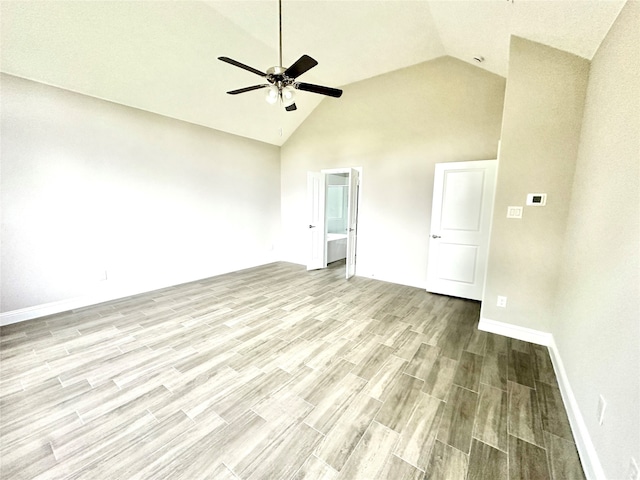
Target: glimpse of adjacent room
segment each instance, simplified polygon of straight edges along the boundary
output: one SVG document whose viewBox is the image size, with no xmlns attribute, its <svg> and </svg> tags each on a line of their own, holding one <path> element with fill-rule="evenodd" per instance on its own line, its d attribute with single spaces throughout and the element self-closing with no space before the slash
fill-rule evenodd
<svg viewBox="0 0 640 480">
<path fill-rule="evenodd" d="M 327 232 L 326 236 L 327 252 L 327 264 L 346 260 L 347 251 L 347 239 L 348 195 L 349 191 L 348 178 L 348 174 L 345 173 L 327 174 L 326 207 L 326 220 Z"/>
</svg>

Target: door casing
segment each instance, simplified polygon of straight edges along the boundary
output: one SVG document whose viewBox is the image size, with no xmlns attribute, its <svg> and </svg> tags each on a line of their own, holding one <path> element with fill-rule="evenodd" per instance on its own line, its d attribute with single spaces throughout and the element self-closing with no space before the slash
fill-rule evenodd
<svg viewBox="0 0 640 480">
<path fill-rule="evenodd" d="M 326 237 L 327 233 L 325 204 L 326 198 L 326 175 L 344 173 L 349 174 L 349 196 L 347 246 L 347 266 L 345 275 L 347 279 L 355 275 L 357 251 L 357 213 L 361 200 L 361 189 L 362 167 L 325 169 L 318 172 L 308 172 L 307 193 L 310 223 L 308 227 L 310 232 L 308 243 L 309 254 L 307 265 L 307 270 L 327 268 L 327 248 Z"/>
</svg>

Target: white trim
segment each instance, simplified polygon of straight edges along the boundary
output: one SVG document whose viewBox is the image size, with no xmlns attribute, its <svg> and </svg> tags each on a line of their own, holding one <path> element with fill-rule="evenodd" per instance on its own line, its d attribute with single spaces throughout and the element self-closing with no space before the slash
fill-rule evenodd
<svg viewBox="0 0 640 480">
<path fill-rule="evenodd" d="M 225 271 L 221 271 L 205 277 L 181 279 L 171 283 L 162 282 L 162 283 L 133 286 L 120 286 L 84 296 L 24 308 L 0 313 L 0 327 L 20 322 L 77 309 L 101 303 L 159 290 L 165 288 L 202 280 L 224 274 L 260 266 L 279 261 L 271 257 L 254 264 L 241 266 Z"/>
<path fill-rule="evenodd" d="M 551 334 L 549 333 L 503 322 L 493 320 L 481 317 L 478 326 L 479 330 L 485 331 L 536 344 L 546 346 L 551 345 L 553 338 Z"/>
<path fill-rule="evenodd" d="M 329 174 L 350 173 L 351 168 L 352 168 L 358 171 L 361 176 L 363 167 L 362 166 L 354 167 L 356 166 L 352 167 L 333 168 L 329 169 L 321 169 L 320 172 L 322 173 Z"/>
<path fill-rule="evenodd" d="M 112 299 L 107 297 L 101 300 L 100 296 L 89 296 L 64 300 L 20 309 L 6 312 L 0 313 L 0 326 L 4 326 L 41 317 L 51 315 L 100 303 Z"/>
<path fill-rule="evenodd" d="M 548 347 L 551 359 L 558 383 L 564 405 L 567 412 L 572 432 L 585 475 L 588 480 L 606 480 L 604 472 L 578 404 L 572 389 L 557 346 L 551 333 L 544 332 L 481 317 L 478 326 L 479 330 L 485 331 L 541 345 Z"/>
<path fill-rule="evenodd" d="M 606 477 L 590 435 L 574 394 L 570 385 L 560 354 L 552 336 L 551 343 L 548 345 L 551 359 L 559 386 L 564 405 L 569 417 L 569 421 L 585 475 L 588 480 L 606 480 Z"/>
</svg>

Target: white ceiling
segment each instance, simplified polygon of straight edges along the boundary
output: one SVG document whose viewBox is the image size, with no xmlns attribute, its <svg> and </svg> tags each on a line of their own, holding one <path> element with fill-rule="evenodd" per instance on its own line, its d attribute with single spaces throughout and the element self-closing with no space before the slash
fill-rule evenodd
<svg viewBox="0 0 640 480">
<path fill-rule="evenodd" d="M 226 95 L 227 90 L 263 83 L 262 78 L 217 60 L 217 56 L 228 56 L 263 71 L 278 63 L 278 0 L 238 1 L 1 1 L 0 68 L 3 72 L 280 146 L 325 97 L 306 92 L 298 92 L 296 112 L 286 112 L 280 107 L 267 104 L 260 90 L 236 96 Z M 591 59 L 624 4 L 624 0 L 533 0 L 365 1 L 283 0 L 283 63 L 288 66 L 304 53 L 318 60 L 319 65 L 301 77 L 302 81 L 338 87 L 448 54 L 473 65 L 475 54 L 486 58 L 479 67 L 506 77 L 510 34 L 517 35 Z M 342 101 L 327 97 L 328 102 Z"/>
</svg>

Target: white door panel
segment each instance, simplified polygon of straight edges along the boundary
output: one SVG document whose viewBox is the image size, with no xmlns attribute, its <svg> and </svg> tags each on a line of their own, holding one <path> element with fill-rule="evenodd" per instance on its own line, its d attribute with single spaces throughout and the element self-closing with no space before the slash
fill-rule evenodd
<svg viewBox="0 0 640 480">
<path fill-rule="evenodd" d="M 437 272 L 439 279 L 472 284 L 476 278 L 476 274 L 478 247 L 471 245 L 449 244 L 441 242 L 439 246 L 439 250 L 440 254 L 438 258 Z"/>
<path fill-rule="evenodd" d="M 444 172 L 441 221 L 441 230 L 453 230 L 477 233 L 481 228 L 482 198 L 485 172 L 481 170 L 449 170 Z"/>
<path fill-rule="evenodd" d="M 447 163 L 435 164 L 434 188 L 427 274 L 427 290 L 431 292 L 478 300 L 482 298 L 487 259 L 497 167 L 497 160 Z"/>
<path fill-rule="evenodd" d="M 307 270 L 321 269 L 326 267 L 326 238 L 325 215 L 325 174 L 318 172 L 308 172 L 308 181 L 307 190 L 309 214 L 309 223 L 308 227 L 309 235 L 309 255 L 307 263 Z"/>
</svg>

